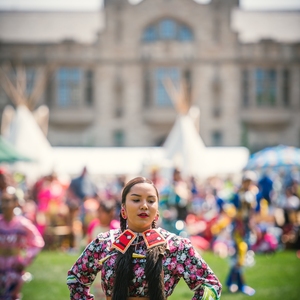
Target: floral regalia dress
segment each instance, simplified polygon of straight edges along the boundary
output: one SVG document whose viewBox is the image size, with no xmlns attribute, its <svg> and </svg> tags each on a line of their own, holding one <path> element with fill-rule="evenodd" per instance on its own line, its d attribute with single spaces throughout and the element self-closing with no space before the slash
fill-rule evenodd
<svg viewBox="0 0 300 300">
<path fill-rule="evenodd" d="M 111 297 L 112 295 L 115 277 L 115 271 L 116 259 L 119 252 L 125 253 L 129 247 L 134 247 L 132 258 L 134 277 L 131 281 L 128 287 L 128 297 L 149 297 L 148 289 L 148 285 L 145 274 L 146 254 L 147 249 L 159 245 L 166 244 L 166 248 L 163 259 L 164 289 L 166 298 L 171 295 L 180 279 L 183 278 L 189 287 L 194 293 L 192 300 L 215 300 L 220 298 L 222 287 L 218 279 L 208 265 L 192 246 L 190 240 L 180 237 L 161 228 L 156 229 L 150 229 L 142 233 L 136 233 L 128 229 L 123 232 L 119 229 L 111 230 L 105 233 L 99 234 L 86 248 L 68 273 L 67 283 L 70 291 L 70 295 L 71 299 L 79 299 L 86 300 L 95 298 L 90 292 L 90 288 L 98 272 L 101 272 L 102 287 L 107 297 Z"/>
</svg>

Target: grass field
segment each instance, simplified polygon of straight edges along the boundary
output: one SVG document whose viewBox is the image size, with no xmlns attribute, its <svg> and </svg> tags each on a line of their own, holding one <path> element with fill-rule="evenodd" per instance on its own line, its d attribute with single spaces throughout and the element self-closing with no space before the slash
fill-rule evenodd
<svg viewBox="0 0 300 300">
<path fill-rule="evenodd" d="M 253 267 L 245 269 L 245 275 L 247 283 L 256 289 L 256 294 L 250 299 L 265 300 L 300 300 L 300 260 L 296 255 L 296 251 L 283 251 L 270 256 L 262 255 L 256 255 L 256 263 Z M 69 299 L 69 295 L 67 287 L 65 283 L 67 271 L 77 259 L 77 255 L 58 252 L 54 252 L 42 251 L 28 270 L 32 273 L 34 279 L 30 282 L 25 284 L 23 290 L 23 300 L 62 300 Z M 223 285 L 228 271 L 228 261 L 215 256 L 211 253 L 207 252 L 202 254 L 203 257 L 220 279 Z M 193 294 L 188 288 L 185 283 L 181 280 L 169 300 L 186 300 L 191 299 Z M 225 286 L 224 287 L 221 300 L 240 300 L 249 299 L 249 296 L 241 294 L 232 294 L 228 293 Z"/>
</svg>

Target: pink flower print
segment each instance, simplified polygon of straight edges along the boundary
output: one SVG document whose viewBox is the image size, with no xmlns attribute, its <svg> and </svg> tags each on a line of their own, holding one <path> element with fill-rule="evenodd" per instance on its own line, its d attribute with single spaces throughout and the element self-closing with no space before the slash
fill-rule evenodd
<svg viewBox="0 0 300 300">
<path fill-rule="evenodd" d="M 196 281 L 197 277 L 197 276 L 193 274 L 191 275 L 190 276 L 191 281 Z"/>
<path fill-rule="evenodd" d="M 210 274 L 205 278 L 209 281 L 214 281 L 215 279 L 215 277 L 211 274 Z"/>
<path fill-rule="evenodd" d="M 202 261 L 202 267 L 205 271 L 207 268 L 207 264 Z"/>
<path fill-rule="evenodd" d="M 181 275 L 184 271 L 184 268 L 182 264 L 178 264 L 176 270 L 177 268 L 177 270 Z"/>
<path fill-rule="evenodd" d="M 189 256 L 194 256 L 195 254 L 195 252 L 193 248 L 192 247 L 188 250 Z"/>
<path fill-rule="evenodd" d="M 189 269 L 191 273 L 196 273 L 197 269 L 195 265 L 193 265 L 187 264 Z"/>
<path fill-rule="evenodd" d="M 170 245 L 170 253 L 173 253 L 177 251 L 177 247 L 175 247 L 173 243 Z"/>
<path fill-rule="evenodd" d="M 82 271 L 84 271 L 84 272 L 88 270 L 88 268 L 86 264 L 83 264 L 82 267 Z"/>
<path fill-rule="evenodd" d="M 74 265 L 73 270 L 73 271 L 75 274 L 79 272 L 78 266 L 76 265 Z"/>
<path fill-rule="evenodd" d="M 109 260 L 108 258 L 107 265 L 108 266 L 110 267 L 115 265 L 116 259 L 114 258 L 110 258 Z"/>
<path fill-rule="evenodd" d="M 176 258 L 172 258 L 171 262 L 167 265 L 168 270 L 174 270 L 176 268 L 177 262 Z"/>
<path fill-rule="evenodd" d="M 87 284 L 89 281 L 89 279 L 88 278 L 83 276 L 82 278 L 81 276 L 81 280 L 83 284 Z"/>
<path fill-rule="evenodd" d="M 177 264 L 177 260 L 176 257 L 172 257 L 171 260 L 172 265 L 173 264 Z"/>
<path fill-rule="evenodd" d="M 76 300 L 81 298 L 79 297 L 81 297 L 79 293 L 77 293 L 73 295 L 73 299 Z"/>
<path fill-rule="evenodd" d="M 174 281 L 175 281 L 174 277 L 172 277 L 168 280 L 169 286 L 173 286 L 174 285 Z"/>
<path fill-rule="evenodd" d="M 137 277 L 142 277 L 144 274 L 144 269 L 140 267 L 136 270 L 136 272 L 135 273 Z"/>
<path fill-rule="evenodd" d="M 81 264 L 82 263 L 83 264 L 87 264 L 88 262 L 88 257 L 83 257 L 82 260 Z"/>
<path fill-rule="evenodd" d="M 197 276 L 202 277 L 204 273 L 204 270 L 202 269 L 198 269 L 196 273 Z"/>
</svg>

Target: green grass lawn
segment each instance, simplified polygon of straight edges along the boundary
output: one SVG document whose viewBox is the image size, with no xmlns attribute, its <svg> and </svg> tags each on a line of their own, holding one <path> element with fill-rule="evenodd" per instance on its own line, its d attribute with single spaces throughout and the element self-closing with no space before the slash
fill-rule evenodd
<svg viewBox="0 0 300 300">
<path fill-rule="evenodd" d="M 256 255 L 256 263 L 253 267 L 245 269 L 245 277 L 248 284 L 256 289 L 256 294 L 250 299 L 265 300 L 300 300 L 300 260 L 296 255 L 295 251 L 278 252 L 274 255 Z M 67 271 L 77 259 L 77 255 L 73 255 L 60 252 L 54 252 L 42 251 L 29 269 L 33 276 L 33 280 L 25 284 L 23 290 L 23 300 L 51 300 L 49 299 L 62 300 L 69 299 L 69 295 L 66 283 L 66 277 Z M 215 256 L 211 252 L 203 253 L 203 257 L 217 275 L 224 285 L 229 266 L 228 261 Z M 191 299 L 193 294 L 188 288 L 182 279 L 175 290 L 172 296 L 167 299 L 174 300 L 186 300 Z M 249 299 L 249 296 L 239 294 L 229 294 L 224 286 L 224 287 L 221 300 L 238 300 Z"/>
</svg>

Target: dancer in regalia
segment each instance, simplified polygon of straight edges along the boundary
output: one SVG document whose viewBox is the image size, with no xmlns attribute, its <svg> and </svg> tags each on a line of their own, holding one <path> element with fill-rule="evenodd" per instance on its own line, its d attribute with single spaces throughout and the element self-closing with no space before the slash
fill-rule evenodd
<svg viewBox="0 0 300 300">
<path fill-rule="evenodd" d="M 189 239 L 184 238 L 156 226 L 159 215 L 158 205 L 159 197 L 158 191 L 151 181 L 142 177 L 137 177 L 127 183 L 122 192 L 122 205 L 120 213 L 120 220 L 121 228 L 99 234 L 85 249 L 68 273 L 67 283 L 70 291 L 70 299 L 95 299 L 90 292 L 90 288 L 98 272 L 101 272 L 102 285 L 107 300 L 165 300 L 171 295 L 181 277 L 193 292 L 192 300 L 212 300 L 220 299 L 222 285 L 217 277 L 192 245 Z"/>
</svg>

